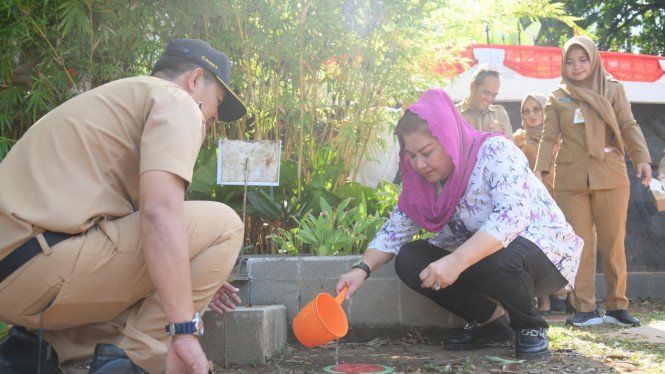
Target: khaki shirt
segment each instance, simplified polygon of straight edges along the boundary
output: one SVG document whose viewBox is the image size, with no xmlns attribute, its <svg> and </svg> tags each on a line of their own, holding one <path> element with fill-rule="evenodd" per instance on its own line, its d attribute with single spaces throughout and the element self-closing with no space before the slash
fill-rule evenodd
<svg viewBox="0 0 665 374">
<path fill-rule="evenodd" d="M 560 88 L 551 93 L 545 108 L 544 127 L 536 164 L 536 170 L 546 171 L 550 170 L 553 151 L 558 138 L 561 137 L 561 146 L 555 157 L 554 190 L 573 190 L 584 189 L 588 187 L 592 190 L 618 188 L 630 185 L 623 153 L 614 133 L 608 125 L 605 132 L 605 144 L 614 151 L 604 153 L 604 160 L 599 160 L 590 156 L 586 148 L 585 123 L 574 123 L 575 110 L 581 107 L 579 102 L 568 97 Z M 622 84 L 612 78 L 608 83 L 608 90 L 611 103 L 615 113 L 623 141 L 635 167 L 640 163 L 652 163 L 643 133 L 634 118 Z"/>
<path fill-rule="evenodd" d="M 144 172 L 153 170 L 168 171 L 191 183 L 193 170 L 205 133 L 205 121 L 198 105 L 188 93 L 168 81 L 154 77 L 136 77 L 111 82 L 73 98 L 51 111 L 34 124 L 14 146 L 0 165 L 0 260 L 33 236 L 46 230 L 74 234 L 84 232 L 102 220 L 122 217 L 139 210 L 139 176 Z"/>
<path fill-rule="evenodd" d="M 475 129 L 486 132 L 494 133 L 499 132 L 503 132 L 510 140 L 514 142 L 513 137 L 513 132 L 509 117 L 503 106 L 499 105 L 491 105 L 481 113 L 479 113 L 471 108 L 467 103 L 467 97 L 461 102 L 455 105 L 456 107 L 464 119 Z"/>
<path fill-rule="evenodd" d="M 516 146 L 525 154 L 528 160 L 530 169 L 534 171 L 540 141 L 540 137 L 536 137 L 528 136 L 524 130 L 525 129 L 518 129 L 513 135 Z M 544 172 L 542 175 L 542 181 L 545 186 L 552 197 L 554 197 L 553 186 L 553 173 L 549 172 Z M 558 141 L 555 147 L 554 154 L 558 151 L 559 143 Z"/>
</svg>

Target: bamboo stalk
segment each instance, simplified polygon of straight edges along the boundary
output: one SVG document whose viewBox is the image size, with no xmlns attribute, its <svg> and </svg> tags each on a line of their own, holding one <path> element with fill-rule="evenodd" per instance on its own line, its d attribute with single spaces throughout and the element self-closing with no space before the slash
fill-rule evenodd
<svg viewBox="0 0 665 374">
<path fill-rule="evenodd" d="M 300 41 L 299 48 L 300 52 L 299 57 L 300 88 L 300 118 L 301 120 L 300 133 L 298 167 L 297 175 L 298 181 L 298 198 L 301 198 L 301 188 L 302 168 L 304 124 L 304 92 L 303 71 L 304 31 L 304 26 L 306 19 L 308 9 L 310 4 L 308 2 L 302 11 L 300 23 Z"/>
</svg>

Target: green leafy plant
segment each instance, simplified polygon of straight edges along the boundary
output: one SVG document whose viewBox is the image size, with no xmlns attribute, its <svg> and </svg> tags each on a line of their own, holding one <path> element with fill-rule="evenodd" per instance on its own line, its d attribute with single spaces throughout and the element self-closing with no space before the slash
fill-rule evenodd
<svg viewBox="0 0 665 374">
<path fill-rule="evenodd" d="M 342 255 L 362 253 L 366 250 L 368 244 L 374 237 L 386 219 L 376 213 L 372 216 L 367 214 L 367 205 L 364 195 L 361 196 L 361 202 L 355 207 L 345 211 L 352 198 L 348 198 L 343 201 L 334 209 L 322 198 L 320 198 L 321 212 L 317 217 L 309 213 L 302 221 L 297 221 L 299 225 L 298 232 L 295 236 L 310 248 L 311 253 L 323 256 L 330 255 Z"/>
<path fill-rule="evenodd" d="M 294 228 L 288 231 L 280 228 L 278 231 L 279 235 L 270 235 L 266 238 L 271 238 L 278 244 L 280 248 L 278 252 L 281 254 L 289 254 L 296 257 L 299 253 L 302 243 L 302 241 L 298 237 L 299 228 Z"/>
<path fill-rule="evenodd" d="M 376 194 L 379 198 L 377 210 L 382 217 L 388 217 L 394 210 L 397 206 L 398 200 L 400 195 L 402 191 L 402 184 L 397 185 L 392 183 L 385 179 L 382 179 L 377 186 L 377 190 Z"/>
</svg>

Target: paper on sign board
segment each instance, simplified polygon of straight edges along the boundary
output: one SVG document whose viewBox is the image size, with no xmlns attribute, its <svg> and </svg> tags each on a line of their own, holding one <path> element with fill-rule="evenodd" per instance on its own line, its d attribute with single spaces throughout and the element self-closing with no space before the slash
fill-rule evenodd
<svg viewBox="0 0 665 374">
<path fill-rule="evenodd" d="M 281 141 L 261 140 L 254 141 L 236 140 L 219 140 L 217 180 L 217 184 L 228 185 L 245 185 L 245 164 L 247 160 L 248 174 L 247 185 L 279 186 L 280 159 L 281 153 Z"/>
</svg>

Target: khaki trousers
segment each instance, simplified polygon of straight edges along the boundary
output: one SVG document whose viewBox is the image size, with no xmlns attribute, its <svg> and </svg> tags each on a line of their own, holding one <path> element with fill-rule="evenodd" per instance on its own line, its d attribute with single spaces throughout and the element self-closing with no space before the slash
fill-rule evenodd
<svg viewBox="0 0 665 374">
<path fill-rule="evenodd" d="M 115 220 L 103 221 L 84 233 L 55 245 L 49 254 L 38 255 L 0 284 L 0 320 L 33 329 L 39 328 L 43 309 L 43 325 L 45 329 L 45 338 L 57 352 L 60 362 L 89 359 L 98 343 L 112 344 L 126 352 L 133 362 L 149 373 L 162 373 L 165 368 L 165 357 L 170 341 L 165 332 L 166 318 L 146 267 L 141 247 L 138 212 Z M 231 271 L 243 241 L 243 225 L 237 214 L 224 204 L 212 202 L 185 202 L 185 219 L 189 241 L 190 263 L 194 309 L 202 314 L 212 298 Z M 54 303 L 46 309 L 52 299 Z"/>
<path fill-rule="evenodd" d="M 624 240 L 626 231 L 626 224 L 629 194 L 629 186 L 606 190 L 555 190 L 555 199 L 576 234 L 584 240 L 584 246 L 575 284 L 575 307 L 580 312 L 588 312 L 596 310 L 595 284 L 596 254 L 594 236 L 594 222 L 597 230 L 597 249 L 602 257 L 604 273 L 607 286 L 608 297 L 606 301 L 607 310 L 611 311 L 628 308 L 628 300 L 625 295 L 627 274 Z"/>
</svg>

